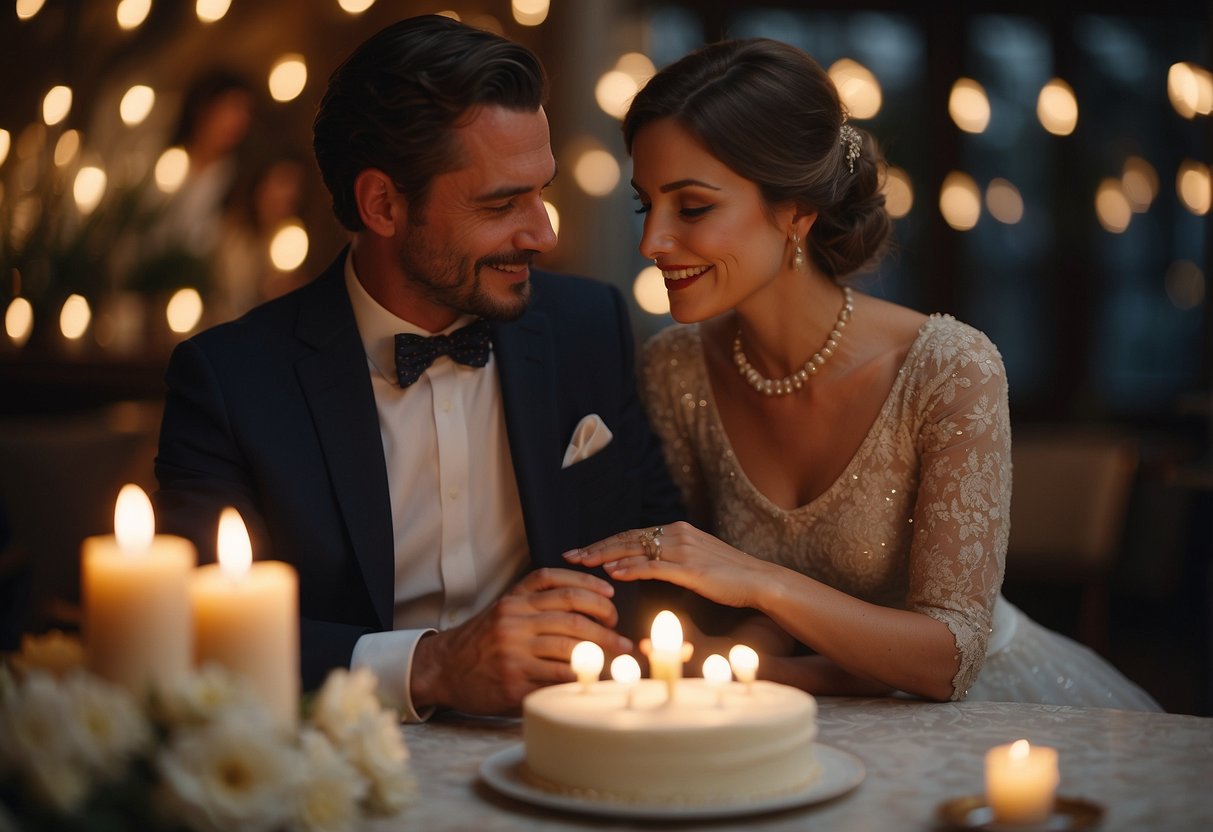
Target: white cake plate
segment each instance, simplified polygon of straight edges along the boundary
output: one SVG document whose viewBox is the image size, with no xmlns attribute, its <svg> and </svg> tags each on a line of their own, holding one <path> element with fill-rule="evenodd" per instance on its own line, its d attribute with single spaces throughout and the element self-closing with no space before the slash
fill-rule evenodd
<svg viewBox="0 0 1213 832">
<path fill-rule="evenodd" d="M 778 811 L 826 801 L 851 791 L 862 782 L 866 773 L 862 762 L 851 753 L 818 743 L 813 746 L 815 758 L 820 768 L 819 776 L 802 790 L 738 803 L 720 804 L 647 804 L 550 791 L 532 782 L 525 774 L 525 747 L 519 743 L 494 754 L 482 763 L 480 774 L 487 784 L 504 795 L 538 806 L 577 813 L 625 818 L 672 819 L 733 817 Z"/>
</svg>

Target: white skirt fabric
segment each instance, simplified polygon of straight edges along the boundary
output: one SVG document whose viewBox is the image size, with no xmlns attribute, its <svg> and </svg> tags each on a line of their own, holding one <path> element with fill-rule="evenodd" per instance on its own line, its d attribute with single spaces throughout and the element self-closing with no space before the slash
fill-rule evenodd
<svg viewBox="0 0 1213 832">
<path fill-rule="evenodd" d="M 1000 596 L 995 605 L 992 632 L 985 662 L 977 680 L 964 699 L 972 701 L 1003 701 L 1147 711 L 1163 711 L 1158 702 L 1091 649 L 1040 625 Z"/>
</svg>

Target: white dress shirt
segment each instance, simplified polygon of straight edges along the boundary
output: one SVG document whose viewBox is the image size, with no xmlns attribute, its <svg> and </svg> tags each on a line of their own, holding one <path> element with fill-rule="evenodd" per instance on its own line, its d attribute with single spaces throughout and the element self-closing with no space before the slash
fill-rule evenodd
<svg viewBox="0 0 1213 832">
<path fill-rule="evenodd" d="M 490 605 L 529 568 L 529 553 L 505 425 L 495 355 L 484 368 L 469 367 L 440 355 L 415 383 L 402 390 L 395 371 L 395 337 L 397 333 L 433 334 L 393 315 L 368 294 L 355 275 L 352 253 L 345 262 L 345 279 L 360 336 L 364 344 L 378 415 L 388 476 L 395 552 L 394 631 L 363 635 L 355 645 L 350 666 L 367 666 L 378 675 L 380 695 L 408 721 L 424 720 L 411 701 L 409 683 L 415 646 L 424 634 L 456 627 Z M 442 332 L 448 333 L 475 320 L 465 315 Z"/>
</svg>

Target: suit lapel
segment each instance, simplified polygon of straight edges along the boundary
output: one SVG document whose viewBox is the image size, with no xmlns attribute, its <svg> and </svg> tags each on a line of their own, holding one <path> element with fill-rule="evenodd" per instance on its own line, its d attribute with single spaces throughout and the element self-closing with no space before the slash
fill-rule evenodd
<svg viewBox="0 0 1213 832">
<path fill-rule="evenodd" d="M 513 323 L 493 323 L 493 340 L 500 380 L 505 421 L 530 550 L 534 566 L 555 566 L 559 556 L 558 541 L 566 539 L 560 528 L 563 514 L 558 508 L 557 476 L 560 468 L 560 447 L 552 438 L 558 433 L 557 384 L 552 339 L 548 317 L 543 313 L 531 309 Z"/>
<path fill-rule="evenodd" d="M 376 406 L 370 381 L 366 356 L 344 283 L 343 267 L 345 251 L 316 282 L 316 290 L 301 301 L 297 336 L 316 350 L 297 362 L 296 372 L 310 409 L 328 467 L 333 488 L 379 622 L 385 630 L 393 627 L 394 547 L 389 490 Z"/>
</svg>

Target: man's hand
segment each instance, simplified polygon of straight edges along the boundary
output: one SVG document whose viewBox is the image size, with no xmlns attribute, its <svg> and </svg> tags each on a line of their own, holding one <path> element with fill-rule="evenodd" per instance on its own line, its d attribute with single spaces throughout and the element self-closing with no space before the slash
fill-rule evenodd
<svg viewBox="0 0 1213 832">
<path fill-rule="evenodd" d="M 546 685 L 577 680 L 568 663 L 574 644 L 585 639 L 597 643 L 608 656 L 630 651 L 633 643 L 613 631 L 619 616 L 611 599 L 615 591 L 609 583 L 585 572 L 546 568 L 530 573 L 494 604 L 457 628 L 423 637 L 416 646 L 410 685 L 412 699 L 417 708 L 434 705 L 453 708 L 469 713 L 502 714 L 517 711 L 525 694 Z"/>
</svg>

